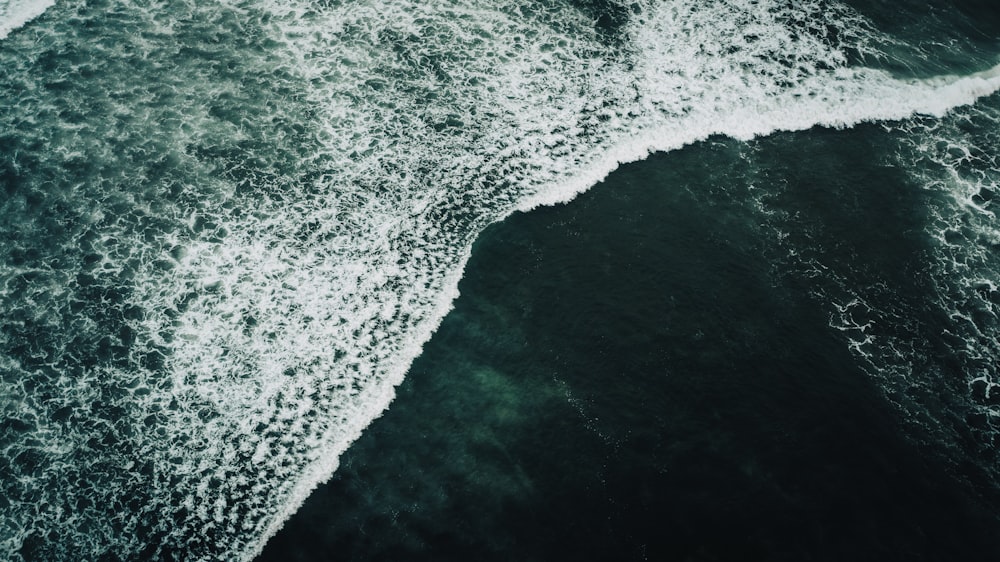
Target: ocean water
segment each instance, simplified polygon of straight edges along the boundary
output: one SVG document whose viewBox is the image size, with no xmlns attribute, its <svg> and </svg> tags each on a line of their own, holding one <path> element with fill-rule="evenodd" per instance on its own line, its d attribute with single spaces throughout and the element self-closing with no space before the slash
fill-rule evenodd
<svg viewBox="0 0 1000 562">
<path fill-rule="evenodd" d="M 454 309 L 417 359 L 391 406 L 341 458 L 342 465 L 270 542 L 259 560 L 990 560 L 999 556 L 996 484 L 976 481 L 976 471 L 954 466 L 960 459 L 990 466 L 995 460 L 962 450 L 945 430 L 928 431 L 887 401 L 886 384 L 850 348 L 841 311 L 827 299 L 848 277 L 874 308 L 912 307 L 928 243 L 907 230 L 922 223 L 931 194 L 913 195 L 914 184 L 873 156 L 891 135 L 871 124 L 846 131 L 779 134 L 748 144 L 717 138 L 624 167 L 570 204 L 517 215 L 486 230 L 475 245 Z M 817 283 L 811 261 L 800 259 L 781 232 L 792 229 L 809 234 L 826 279 Z M 762 176 L 783 187 L 766 193 L 754 187 Z M 896 367 L 911 357 L 892 357 L 884 365 Z M 871 223 L 886 225 L 888 232 L 876 237 Z M 872 287 L 892 282 L 892 294 Z M 877 179 L 881 189 L 858 189 Z"/>
<path fill-rule="evenodd" d="M 991 206 L 1000 172 L 1000 10 L 985 2 L 851 2 L 754 0 L 629 2 L 25 2 L 0 0 L 0 451 L 0 553 L 13 560 L 450 559 L 991 559 L 998 525 L 998 223 Z"/>
</svg>

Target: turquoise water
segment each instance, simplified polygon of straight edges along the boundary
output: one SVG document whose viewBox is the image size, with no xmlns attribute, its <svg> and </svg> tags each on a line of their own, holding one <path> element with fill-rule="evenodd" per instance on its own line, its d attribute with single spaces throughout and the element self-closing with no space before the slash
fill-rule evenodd
<svg viewBox="0 0 1000 562">
<path fill-rule="evenodd" d="M 570 536 L 593 535 L 578 552 L 599 557 L 817 553 L 843 532 L 858 544 L 884 520 L 903 520 L 890 543 L 926 553 L 977 552 L 995 525 L 997 230 L 990 204 L 996 190 L 1000 15 L 980 3 L 779 2 L 302 2 L 3 2 L 0 6 L 0 367 L 3 419 L 0 429 L 0 552 L 12 559 L 253 559 L 320 482 L 335 478 L 278 541 L 317 525 L 330 535 L 307 545 L 302 556 L 377 557 L 464 555 L 555 557 Z M 712 543 L 710 507 L 721 501 L 757 534 L 747 542 Z M 359 523 L 392 512 L 415 514 L 417 525 L 369 539 Z M 588 208 L 587 199 L 504 218 L 585 192 L 624 162 L 646 160 L 615 172 L 599 190 L 613 201 Z M 659 521 L 673 521 L 679 546 L 651 540 Z M 895 473 L 915 464 L 908 485 L 873 495 Z M 525 537 L 561 514 L 551 543 Z M 833 523 L 871 510 L 884 514 L 844 530 Z M 913 539 L 950 522 L 950 540 Z M 795 511 L 845 498 L 848 509 Z M 439 447 L 439 471 L 417 466 Z M 354 481 L 375 491 L 355 506 Z M 799 531 L 778 534 L 780 520 L 795 522 Z M 467 482 L 468 498 L 451 495 L 456 482 Z M 871 438 L 852 458 L 850 442 Z M 419 440 L 398 429 L 423 427 Z"/>
</svg>

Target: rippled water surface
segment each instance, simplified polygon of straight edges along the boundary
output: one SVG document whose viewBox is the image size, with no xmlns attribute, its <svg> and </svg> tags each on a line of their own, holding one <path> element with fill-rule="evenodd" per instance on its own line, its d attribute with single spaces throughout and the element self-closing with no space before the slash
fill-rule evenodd
<svg viewBox="0 0 1000 562">
<path fill-rule="evenodd" d="M 663 252 L 602 266 L 627 279 L 635 272 L 649 281 L 612 296 L 573 268 L 602 271 L 593 255 L 539 253 L 552 275 L 536 281 L 572 303 L 573 333 L 526 314 L 478 337 L 501 348 L 522 336 L 535 349 L 551 338 L 611 338 L 619 358 L 638 337 L 659 362 L 619 391 L 608 379 L 637 369 L 607 370 L 582 354 L 569 365 L 589 374 L 581 384 L 530 354 L 489 368 L 439 367 L 481 381 L 488 396 L 510 396 L 510 420 L 528 407 L 591 429 L 604 447 L 650 427 L 647 440 L 666 446 L 689 419 L 680 414 L 604 425 L 592 408 L 630 412 L 637 392 L 664 406 L 694 395 L 652 373 L 675 371 L 692 380 L 733 377 L 752 349 L 776 361 L 789 344 L 781 330 L 804 331 L 851 381 L 838 389 L 869 393 L 910 447 L 926 446 L 942 478 L 979 498 L 996 491 L 998 236 L 991 203 L 996 190 L 1000 18 L 992 6 L 971 1 L 936 4 L 757 0 L 635 2 L 102 2 L 0 0 L 0 408 L 0 552 L 12 559 L 251 559 L 337 466 L 343 452 L 384 409 L 454 300 L 475 239 L 515 211 L 569 200 L 624 163 L 665 151 L 635 182 L 659 194 L 660 221 L 639 221 L 654 205 L 640 198 L 608 214 L 608 222 L 635 214 L 636 228 L 607 232 L 614 255 L 647 240 Z M 489 473 L 498 490 L 546 489 L 511 463 Z M 428 424 L 455 448 L 480 442 L 476 424 Z M 536 287 L 507 294 L 489 287 L 475 299 L 497 298 L 497 313 L 526 306 Z M 373 466 L 406 451 L 408 439 L 391 439 L 392 447 L 357 462 Z M 431 405 L 454 388 L 416 392 L 406 401 Z M 513 385 L 498 374 L 511 370 L 540 374 Z M 577 231 L 557 221 L 549 228 L 554 238 Z M 635 318 L 602 319 L 628 304 Z M 405 462 L 393 479 L 410 479 Z M 474 479 L 473 465 L 453 469 Z"/>
</svg>

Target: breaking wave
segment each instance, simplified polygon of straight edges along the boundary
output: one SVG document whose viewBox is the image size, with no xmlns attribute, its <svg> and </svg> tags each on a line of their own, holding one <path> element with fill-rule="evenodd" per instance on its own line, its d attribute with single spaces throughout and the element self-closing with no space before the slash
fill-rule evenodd
<svg viewBox="0 0 1000 562">
<path fill-rule="evenodd" d="M 110 551 L 124 559 L 181 557 L 185 559 L 252 558 L 315 486 L 335 471 L 339 455 L 388 404 L 408 367 L 450 307 L 472 243 L 482 229 L 512 212 L 568 200 L 623 163 L 719 134 L 745 140 L 771 132 L 944 114 L 1000 89 L 997 67 L 966 76 L 902 80 L 876 67 L 889 40 L 845 6 L 823 1 L 739 0 L 611 4 L 612 18 L 566 3 L 443 1 L 415 2 L 154 2 L 59 3 L 31 35 L 10 34 L 0 46 L 0 88 L 9 103 L 0 109 L 0 172 L 6 192 L 0 225 L 0 372 L 4 381 L 2 441 L 0 551 L 12 558 L 96 558 Z"/>
</svg>

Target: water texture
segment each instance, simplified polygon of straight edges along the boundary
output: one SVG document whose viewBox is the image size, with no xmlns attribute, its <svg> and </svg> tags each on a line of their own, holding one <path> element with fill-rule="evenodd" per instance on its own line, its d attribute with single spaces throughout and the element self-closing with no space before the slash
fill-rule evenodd
<svg viewBox="0 0 1000 562">
<path fill-rule="evenodd" d="M 997 486 L 974 481 L 978 467 L 995 464 L 951 433 L 919 425 L 929 412 L 974 413 L 959 370 L 944 376 L 915 369 L 908 376 L 923 392 L 939 398 L 906 416 L 888 397 L 886 379 L 853 346 L 854 334 L 840 323 L 843 305 L 828 298 L 841 286 L 891 285 L 894 291 L 866 289 L 866 303 L 880 311 L 907 309 L 911 325 L 935 320 L 935 296 L 926 257 L 937 244 L 923 230 L 935 191 L 916 189 L 904 170 L 884 165 L 892 133 L 872 124 L 847 130 L 780 133 L 748 144 L 719 137 L 622 167 L 572 203 L 518 214 L 488 228 L 478 239 L 459 286 L 462 294 L 405 378 L 391 407 L 345 452 L 333 479 L 319 487 L 267 546 L 258 561 L 323 560 L 758 560 L 777 561 L 983 560 L 1000 557 Z M 914 348 L 932 329 L 897 334 Z M 943 355 L 924 358 L 923 365 L 942 364 Z M 805 233 L 801 245 L 787 232 Z M 890 320 L 872 313 L 873 324 Z"/>
<path fill-rule="evenodd" d="M 0 237 L 0 373 L 2 384 L 0 552 L 13 559 L 252 559 L 314 487 L 336 470 L 339 456 L 388 405 L 405 373 L 451 305 L 472 244 L 483 229 L 513 212 L 568 200 L 624 163 L 721 134 L 743 142 L 771 133 L 882 122 L 889 131 L 885 163 L 910 173 L 915 191 L 934 192 L 928 275 L 940 320 L 927 343 L 904 330 L 911 308 L 878 308 L 870 295 L 894 288 L 835 276 L 816 284 L 816 294 L 831 304 L 831 320 L 902 412 L 921 423 L 974 434 L 969 442 L 989 455 L 995 430 L 995 221 L 989 206 L 996 181 L 997 37 L 972 4 L 922 18 L 898 8 L 899 28 L 882 21 L 893 11 L 879 5 L 745 0 L 616 3 L 444 2 L 76 2 L 0 4 Z M 976 417 L 956 419 L 925 405 L 939 370 L 955 395 L 975 401 Z M 822 277 L 822 253 L 793 262 L 813 264 Z M 943 30 L 928 41 L 926 28 Z"/>
</svg>

